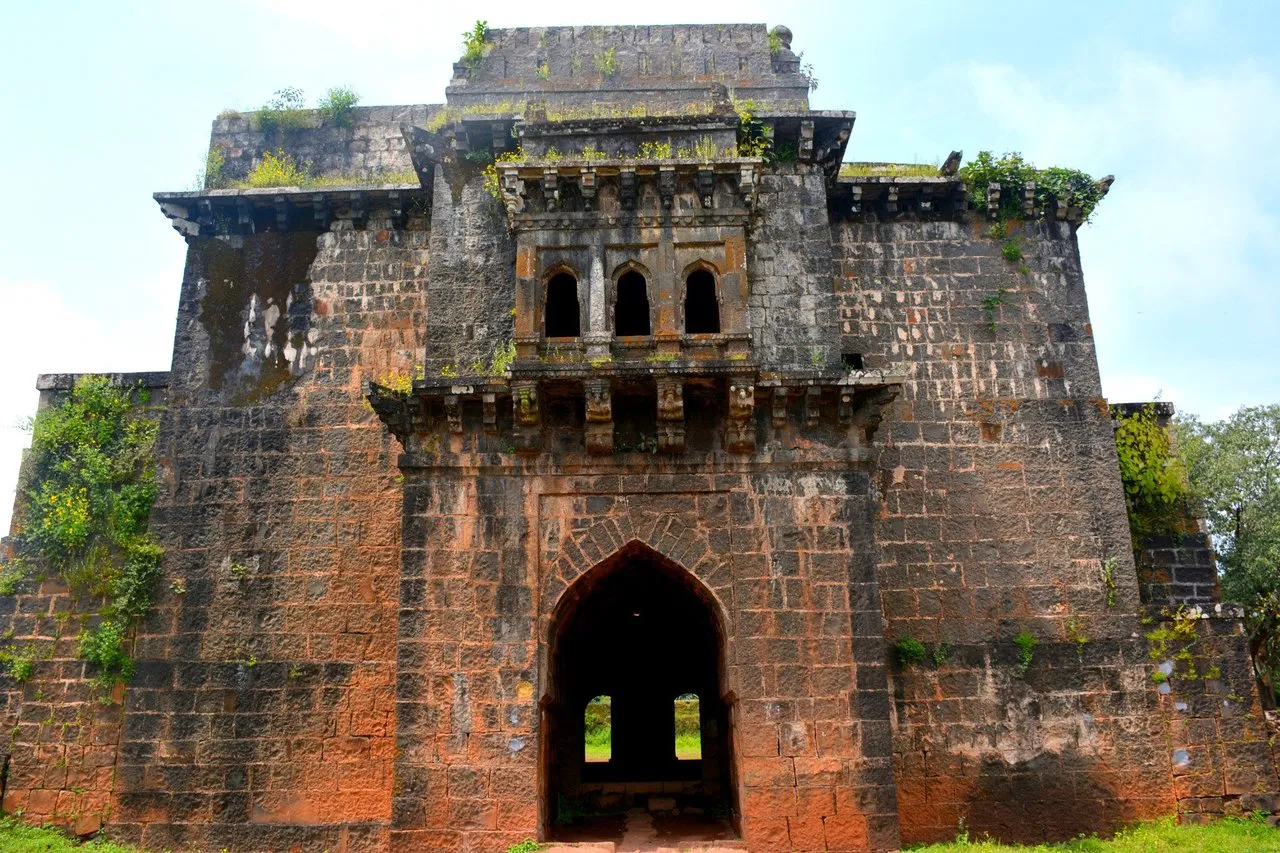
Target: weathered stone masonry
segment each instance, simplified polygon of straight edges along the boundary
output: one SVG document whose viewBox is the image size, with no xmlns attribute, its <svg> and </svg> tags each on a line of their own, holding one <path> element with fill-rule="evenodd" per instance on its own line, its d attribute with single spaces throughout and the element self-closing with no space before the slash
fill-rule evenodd
<svg viewBox="0 0 1280 853">
<path fill-rule="evenodd" d="M 457 66 L 445 105 L 358 109 L 353 129 L 319 126 L 268 138 L 246 118 L 218 119 L 213 135 L 235 180 L 277 146 L 355 185 L 157 194 L 163 211 L 188 242 L 171 373 L 162 377 L 161 492 L 150 524 L 166 550 L 159 604 L 137 631 L 135 680 L 99 704 L 56 614 L 74 605 L 52 580 L 0 599 L 0 627 L 57 644 L 28 684 L 4 684 L 9 743 L 4 809 L 162 848 L 502 851 L 526 837 L 552 838 L 575 809 L 675 806 L 727 813 L 749 850 L 880 850 L 953 836 L 959 824 L 1008 839 L 1061 838 L 1159 814 L 1201 815 L 1271 807 L 1278 784 L 1237 619 L 1214 605 L 1211 566 L 1190 541 L 1146 549 L 1140 583 L 1126 521 L 1108 404 L 1102 398 L 1075 236 L 1080 211 L 1030 208 L 1015 229 L 1026 267 L 1008 261 L 958 178 L 838 177 L 854 114 L 811 111 L 788 33 L 774 55 L 761 25 L 493 30 L 483 63 Z M 1176 603 L 1195 603 L 1201 678 L 1154 679 L 1147 621 Z M 702 698 L 703 760 L 677 762 L 656 718 L 686 691 Z M 614 695 L 616 760 L 591 768 L 582 761 L 582 705 L 596 693 Z M 787 163 L 742 155 L 730 91 L 752 100 Z M 893 645 L 904 638 L 925 643 L 926 660 L 900 666 Z M 1024 668 L 1012 637 L 1024 631 L 1039 641 Z M 381 183 L 412 168 L 416 183 Z M 617 71 L 595 70 L 608 49 Z"/>
</svg>

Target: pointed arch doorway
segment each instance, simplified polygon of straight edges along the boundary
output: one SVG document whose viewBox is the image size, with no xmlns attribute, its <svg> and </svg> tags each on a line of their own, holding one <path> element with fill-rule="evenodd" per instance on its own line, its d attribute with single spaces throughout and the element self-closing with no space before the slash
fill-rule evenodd
<svg viewBox="0 0 1280 853">
<path fill-rule="evenodd" d="M 549 633 L 548 680 L 542 708 L 545 838 L 588 841 L 591 821 L 639 808 L 657 814 L 657 820 L 683 821 L 682 831 L 714 833 L 736 819 L 731 730 L 731 699 L 724 687 L 724 628 L 720 607 L 711 593 L 693 574 L 643 544 L 633 541 L 577 579 L 563 594 L 553 612 Z M 607 834 L 611 825 L 622 826 L 619 818 L 597 822 Z"/>
</svg>

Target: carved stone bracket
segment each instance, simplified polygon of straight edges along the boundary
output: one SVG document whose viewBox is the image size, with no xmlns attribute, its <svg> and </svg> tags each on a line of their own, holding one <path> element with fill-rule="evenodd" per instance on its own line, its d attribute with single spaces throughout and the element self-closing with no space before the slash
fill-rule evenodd
<svg viewBox="0 0 1280 853">
<path fill-rule="evenodd" d="M 658 416 L 658 448 L 660 452 L 675 453 L 683 453 L 685 444 L 685 426 L 684 415 L 683 382 L 675 378 L 660 378 L 657 382 Z"/>
<path fill-rule="evenodd" d="M 752 453 L 755 449 L 755 426 L 754 422 L 755 390 L 754 381 L 749 377 L 736 377 L 730 381 L 729 394 L 729 417 L 726 428 L 725 447 L 730 453 Z"/>
<path fill-rule="evenodd" d="M 638 187 L 635 169 L 623 169 L 619 170 L 619 196 L 622 209 L 629 211 L 635 210 L 638 193 Z"/>
<path fill-rule="evenodd" d="M 517 451 L 523 453 L 538 453 L 541 448 L 541 437 L 538 386 L 536 382 L 514 382 L 512 386 L 513 412 L 515 425 L 515 436 Z"/>
<path fill-rule="evenodd" d="M 450 432 L 456 435 L 463 433 L 463 428 L 460 397 L 456 394 L 449 394 L 444 397 L 444 404 Z"/>
<path fill-rule="evenodd" d="M 672 208 L 676 185 L 676 176 L 674 167 L 670 166 L 664 166 L 659 168 L 658 185 L 658 189 L 663 208 L 668 209 Z"/>
<path fill-rule="evenodd" d="M 800 122 L 800 129 L 798 155 L 799 159 L 804 162 L 808 162 L 812 160 L 814 152 L 814 136 L 815 126 L 813 120 L 804 120 Z"/>
<path fill-rule="evenodd" d="M 594 454 L 611 454 L 614 448 L 614 426 L 612 414 L 610 382 L 606 379 L 584 381 L 584 388 L 586 399 L 586 447 L 588 452 Z"/>
<path fill-rule="evenodd" d="M 808 386 L 806 390 L 804 402 L 804 407 L 806 422 L 807 426 L 811 428 L 818 425 L 820 418 L 822 394 L 822 388 L 818 386 Z"/>
<path fill-rule="evenodd" d="M 486 433 L 493 434 L 497 433 L 497 397 L 495 393 L 486 393 L 482 395 L 482 401 L 484 428 Z"/>
<path fill-rule="evenodd" d="M 714 192 L 715 176 L 713 170 L 709 168 L 698 168 L 696 182 L 699 196 L 702 206 L 706 209 L 712 209 L 714 201 Z"/>
<path fill-rule="evenodd" d="M 559 206 L 560 194 L 558 180 L 558 172 L 553 169 L 548 169 L 543 171 L 542 184 L 545 206 L 547 211 L 556 211 Z"/>
<path fill-rule="evenodd" d="M 585 209 L 591 211 L 596 209 L 597 183 L 597 174 L 595 170 L 585 168 L 581 170 L 580 185 L 580 189 L 584 202 Z"/>
<path fill-rule="evenodd" d="M 986 195 L 988 216 L 993 219 L 998 218 L 999 208 L 1001 193 L 1001 184 L 993 182 L 989 184 Z"/>
<path fill-rule="evenodd" d="M 788 392 L 788 388 L 781 386 L 773 388 L 772 413 L 772 424 L 775 429 L 780 429 L 786 426 L 787 422 Z"/>
</svg>

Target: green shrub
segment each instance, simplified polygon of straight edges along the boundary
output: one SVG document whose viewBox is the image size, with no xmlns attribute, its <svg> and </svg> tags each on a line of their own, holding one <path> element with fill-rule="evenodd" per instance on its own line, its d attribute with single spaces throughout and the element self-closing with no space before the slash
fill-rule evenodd
<svg viewBox="0 0 1280 853">
<path fill-rule="evenodd" d="M 199 188 L 206 189 L 220 189 L 229 186 L 229 180 L 225 174 L 226 157 L 224 150 L 218 146 L 212 146 L 207 150 L 204 168 L 197 183 Z"/>
<path fill-rule="evenodd" d="M 1011 640 L 1018 649 L 1019 660 L 1015 668 L 1015 675 L 1019 678 L 1025 678 L 1033 660 L 1034 649 L 1039 643 L 1038 639 L 1028 631 L 1023 630 Z"/>
<path fill-rule="evenodd" d="M 303 93 L 300 89 L 293 87 L 286 87 L 275 92 L 270 100 L 254 115 L 253 124 L 254 129 L 267 133 L 285 133 L 303 128 L 311 125 L 311 115 L 306 105 Z"/>
<path fill-rule="evenodd" d="M 895 657 L 899 665 L 905 669 L 910 667 L 924 658 L 926 653 L 926 648 L 920 641 L 910 637 L 903 637 L 895 642 L 894 647 Z"/>
<path fill-rule="evenodd" d="M 1131 533 L 1136 546 L 1143 538 L 1153 535 L 1167 535 L 1177 532 L 1186 514 L 1185 507 L 1190 494 L 1185 466 L 1181 458 L 1174 454 L 1168 431 L 1160 425 L 1155 406 L 1149 403 L 1136 414 L 1118 417 L 1115 439 L 1120 472 L 1125 491 Z"/>
<path fill-rule="evenodd" d="M 281 148 L 274 154 L 269 151 L 263 153 L 261 160 L 248 175 L 247 182 L 250 187 L 259 188 L 294 186 L 303 186 L 309 181 L 308 170 L 297 162 Z"/>
<path fill-rule="evenodd" d="M 463 33 L 463 54 L 461 60 L 473 73 L 477 70 L 483 61 L 485 54 L 488 29 L 486 21 L 477 21 L 472 29 Z"/>
<path fill-rule="evenodd" d="M 1001 187 L 998 216 L 1001 221 L 1021 217 L 1025 188 L 1030 181 L 1035 183 L 1034 197 L 1037 205 L 1044 205 L 1052 198 L 1070 206 L 1081 207 L 1086 222 L 1105 193 L 1102 186 L 1087 174 L 1078 170 L 1056 167 L 1037 169 L 1017 152 L 1008 152 L 998 159 L 989 151 L 983 151 L 959 170 L 959 176 L 965 183 L 973 204 L 982 210 L 986 210 L 988 186 L 992 183 L 999 183 Z"/>
<path fill-rule="evenodd" d="M 103 376 L 83 376 L 62 403 L 43 409 L 35 420 L 31 450 L 33 461 L 20 547 L 62 578 L 77 595 L 107 599 L 99 609 L 100 627 L 81 636 L 80 653 L 99 669 L 102 682 L 128 677 L 132 669 L 122 646 L 131 623 L 150 608 L 162 550 L 147 534 L 147 522 L 154 498 L 156 420 L 140 416 L 136 410 L 148 401 L 145 389 L 116 388 Z"/>
<path fill-rule="evenodd" d="M 334 87 L 329 89 L 318 105 L 320 112 L 334 125 L 340 127 L 351 127 L 354 122 L 355 108 L 359 105 L 360 97 L 353 89 L 347 87 Z"/>
</svg>

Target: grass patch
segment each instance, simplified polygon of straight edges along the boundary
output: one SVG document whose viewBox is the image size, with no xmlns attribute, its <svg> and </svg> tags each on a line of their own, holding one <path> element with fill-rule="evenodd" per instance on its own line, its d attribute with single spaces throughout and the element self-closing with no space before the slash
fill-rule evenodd
<svg viewBox="0 0 1280 853">
<path fill-rule="evenodd" d="M 691 735 L 678 734 L 675 743 L 675 750 L 677 759 L 682 760 L 700 760 L 702 757 L 702 752 L 700 735 L 695 733 Z"/>
<path fill-rule="evenodd" d="M 937 164 L 912 164 L 857 162 L 846 162 L 841 164 L 839 177 L 937 177 L 939 168 Z"/>
<path fill-rule="evenodd" d="M 310 163 L 297 161 L 282 149 L 278 149 L 276 153 L 264 152 L 260 161 L 244 180 L 229 184 L 229 188 L 308 187 L 368 186 L 394 184 L 420 184 L 416 171 L 410 169 L 374 173 L 370 175 L 341 173 L 316 175 L 310 172 Z"/>
<path fill-rule="evenodd" d="M 996 842 L 967 840 L 964 836 L 953 842 L 910 848 L 918 853 L 1060 853 L 1064 851 L 1079 851 L 1083 853 L 1148 853 L 1152 851 L 1173 851 L 1227 853 L 1261 853 L 1265 851 L 1280 851 L 1280 832 L 1260 820 L 1229 818 L 1205 825 L 1180 825 L 1171 817 L 1123 830 L 1111 839 L 1081 838 L 1068 842 L 1030 846 L 1001 844 Z"/>
<path fill-rule="evenodd" d="M 68 851 L 93 851 L 93 853 L 145 853 L 139 848 L 118 845 L 104 841 L 95 840 L 83 843 L 68 837 L 53 829 L 26 826 L 9 817 L 0 817 L 0 848 L 8 853 L 64 853 Z"/>
</svg>

